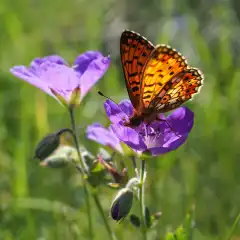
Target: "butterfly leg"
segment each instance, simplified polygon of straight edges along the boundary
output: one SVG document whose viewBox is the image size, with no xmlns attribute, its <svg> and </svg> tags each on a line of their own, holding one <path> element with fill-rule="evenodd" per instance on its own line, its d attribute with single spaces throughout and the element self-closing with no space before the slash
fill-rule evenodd
<svg viewBox="0 0 240 240">
<path fill-rule="evenodd" d="M 156 119 L 157 121 L 161 121 L 166 123 L 171 130 L 173 133 L 174 131 L 174 133 L 177 137 L 181 137 L 181 135 L 178 135 L 175 131 L 167 121 L 168 120 L 162 119 L 157 116 Z"/>
</svg>

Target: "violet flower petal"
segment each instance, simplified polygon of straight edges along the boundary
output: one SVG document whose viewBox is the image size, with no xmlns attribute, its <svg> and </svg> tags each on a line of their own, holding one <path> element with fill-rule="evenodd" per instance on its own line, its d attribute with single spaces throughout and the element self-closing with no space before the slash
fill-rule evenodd
<svg viewBox="0 0 240 240">
<path fill-rule="evenodd" d="M 77 73 L 71 68 L 67 66 L 54 63 L 50 62 L 44 62 L 39 68 L 38 72 L 41 74 L 41 81 L 48 83 L 50 87 L 56 90 L 59 90 L 69 92 L 73 90 L 78 86 L 79 86 L 79 77 Z"/>
<path fill-rule="evenodd" d="M 166 118 L 167 124 L 163 122 L 162 121 L 159 125 L 159 129 L 161 130 L 161 134 L 153 136 L 148 136 L 148 142 L 152 143 L 149 149 L 152 153 L 153 155 L 157 155 L 165 153 L 172 151 L 176 149 L 180 146 L 186 141 L 187 137 L 193 126 L 194 119 L 194 115 L 192 111 L 185 107 L 181 107 L 173 112 L 173 113 Z M 156 129 L 156 122 L 153 122 L 155 123 L 151 125 Z M 171 128 L 167 125 L 170 124 Z"/>
<path fill-rule="evenodd" d="M 42 63 L 47 62 L 51 62 L 61 65 L 68 65 L 65 60 L 61 57 L 57 55 L 51 55 L 41 58 L 35 58 L 30 64 L 30 68 L 35 69 L 39 67 Z"/>
<path fill-rule="evenodd" d="M 110 57 L 102 57 L 96 59 L 91 62 L 86 70 L 82 75 L 80 79 L 81 93 L 81 101 L 93 85 L 95 85 L 98 80 L 100 80 L 108 68 L 110 64 Z"/>
<path fill-rule="evenodd" d="M 123 123 L 123 119 L 128 120 L 128 115 L 122 111 L 121 107 L 115 103 L 109 100 L 106 100 L 104 104 L 105 111 L 108 117 L 112 123 Z"/>
<path fill-rule="evenodd" d="M 166 119 L 168 123 L 174 131 L 178 134 L 183 135 L 190 132 L 193 126 L 194 122 L 194 114 L 191 110 L 186 107 L 181 107 L 177 109 L 172 113 Z"/>
<path fill-rule="evenodd" d="M 140 151 L 144 151 L 148 148 L 147 147 L 144 142 L 142 136 L 135 131 L 134 129 L 127 127 L 124 126 L 120 124 L 112 124 L 111 127 L 113 131 L 117 136 L 120 140 L 135 150 Z"/>
<path fill-rule="evenodd" d="M 39 78 L 38 74 L 31 70 L 33 69 L 28 69 L 27 67 L 23 66 L 16 66 L 12 68 L 11 67 L 10 72 L 17 77 L 26 81 L 32 85 L 42 90 L 43 91 L 56 99 L 55 95 L 52 93 L 49 87 L 49 84 L 45 82 L 44 82 L 40 79 Z"/>
<path fill-rule="evenodd" d="M 79 72 L 80 77 L 87 69 L 91 62 L 95 60 L 100 58 L 104 58 L 104 57 L 100 52 L 96 51 L 86 51 L 86 52 L 78 56 L 75 60 L 73 66 L 76 71 Z"/>
<path fill-rule="evenodd" d="M 162 145 L 164 146 L 154 147 L 153 147 L 149 149 L 153 156 L 155 156 L 167 153 L 168 152 L 175 150 L 183 144 L 186 140 L 188 136 L 189 135 L 185 135 L 175 139 L 171 139 L 171 141 L 164 144 Z"/>
<path fill-rule="evenodd" d="M 89 51 L 84 53 L 77 58 L 75 62 L 76 66 L 72 68 L 68 66 L 64 59 L 56 55 L 52 55 L 41 58 L 37 58 L 32 61 L 30 67 L 20 66 L 16 66 L 10 69 L 10 72 L 14 75 L 26 81 L 32 85 L 40 89 L 56 99 L 61 102 L 61 97 L 68 102 L 71 98 L 72 92 L 80 87 L 81 93 L 80 95 L 81 101 L 90 89 L 103 75 L 107 69 L 109 65 L 110 61 L 110 57 L 105 57 L 99 52 Z"/>
<path fill-rule="evenodd" d="M 123 112 L 127 114 L 129 117 L 133 115 L 133 112 L 134 110 L 130 100 L 122 100 L 119 104 L 119 105 Z"/>
<path fill-rule="evenodd" d="M 115 134 L 113 133 L 111 129 L 106 129 L 100 124 L 98 122 L 87 127 L 86 134 L 87 134 L 87 138 L 97 142 L 103 145 L 108 146 L 109 146 L 117 151 L 122 154 L 123 154 L 123 151 L 119 140 Z"/>
</svg>

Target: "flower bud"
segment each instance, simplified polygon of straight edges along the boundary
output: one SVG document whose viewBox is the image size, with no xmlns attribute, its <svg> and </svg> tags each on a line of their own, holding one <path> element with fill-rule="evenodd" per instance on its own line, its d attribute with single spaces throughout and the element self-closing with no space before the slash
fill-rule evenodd
<svg viewBox="0 0 240 240">
<path fill-rule="evenodd" d="M 63 157 L 51 157 L 49 158 L 48 158 L 41 162 L 40 165 L 41 166 L 53 168 L 60 168 L 65 167 L 68 163 L 68 159 Z"/>
<path fill-rule="evenodd" d="M 53 154 L 48 157 L 42 161 L 41 161 L 40 165 L 43 166 L 53 168 L 60 168 L 64 167 L 73 161 L 75 154 L 76 156 L 76 152 L 75 148 L 67 146 L 61 146 L 55 150 Z"/>
<path fill-rule="evenodd" d="M 34 158 L 37 158 L 41 160 L 42 161 L 51 155 L 59 146 L 63 144 L 63 139 L 65 139 L 66 138 L 64 133 L 72 134 L 72 130 L 67 128 L 64 128 L 54 133 L 52 133 L 44 137 L 38 144 L 35 150 L 35 154 Z"/>
<path fill-rule="evenodd" d="M 112 203 L 110 213 L 113 220 L 120 221 L 124 219 L 127 216 L 131 209 L 133 201 L 133 192 L 128 188 L 124 188 L 120 190 L 115 198 Z"/>
<path fill-rule="evenodd" d="M 35 150 L 35 154 L 34 158 L 37 158 L 41 160 L 41 161 L 45 159 L 50 155 L 56 150 L 60 143 L 60 139 L 58 134 L 54 133 L 52 134 L 50 134 L 43 138 L 38 144 Z"/>
</svg>

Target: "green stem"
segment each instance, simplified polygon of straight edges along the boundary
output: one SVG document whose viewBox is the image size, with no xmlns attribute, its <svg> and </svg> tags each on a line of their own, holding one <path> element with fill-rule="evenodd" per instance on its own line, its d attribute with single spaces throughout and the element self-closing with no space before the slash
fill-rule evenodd
<svg viewBox="0 0 240 240">
<path fill-rule="evenodd" d="M 91 214 L 91 210 L 89 194 L 88 192 L 86 180 L 85 181 L 84 175 L 86 171 L 85 165 L 81 156 L 79 148 L 79 143 L 77 135 L 75 120 L 73 108 L 70 108 L 69 111 L 70 115 L 71 123 L 73 134 L 73 136 L 77 151 L 80 163 L 80 166 L 76 166 L 77 170 L 80 171 L 83 184 L 84 193 L 86 198 L 87 210 L 88 219 L 89 237 L 91 240 L 94 238 L 93 231 L 92 221 Z"/>
<path fill-rule="evenodd" d="M 240 212 L 239 212 L 234 222 L 229 234 L 227 238 L 227 240 L 231 240 L 231 238 L 240 221 Z"/>
<path fill-rule="evenodd" d="M 115 235 L 112 231 L 108 222 L 108 220 L 107 220 L 103 209 L 97 194 L 94 189 L 92 193 L 92 195 L 96 204 L 98 210 L 101 216 L 104 223 L 105 227 L 106 228 L 110 239 L 113 240 L 117 240 L 117 239 Z"/>
<path fill-rule="evenodd" d="M 139 194 L 140 207 L 141 215 L 142 225 L 141 223 L 142 237 L 143 240 L 147 240 L 146 222 L 145 217 L 145 211 L 144 194 L 144 189 L 145 173 L 146 175 L 145 170 L 146 164 L 145 160 L 142 160 L 141 162 L 140 177 Z"/>
<path fill-rule="evenodd" d="M 81 171 L 83 175 L 84 175 L 87 169 L 85 167 L 85 163 L 84 163 L 80 153 L 79 147 L 80 147 L 77 135 L 76 125 L 75 121 L 74 112 L 73 108 L 70 108 L 69 111 L 70 115 L 71 123 L 73 134 L 74 141 L 77 149 L 78 156 L 79 158 Z"/>
</svg>

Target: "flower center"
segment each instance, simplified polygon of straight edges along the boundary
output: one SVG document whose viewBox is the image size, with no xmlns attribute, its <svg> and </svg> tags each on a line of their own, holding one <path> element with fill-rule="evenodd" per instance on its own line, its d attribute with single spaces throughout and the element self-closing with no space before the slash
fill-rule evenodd
<svg viewBox="0 0 240 240">
<path fill-rule="evenodd" d="M 143 123 L 139 132 L 139 133 L 144 139 L 144 141 L 148 149 L 153 147 L 156 146 L 156 140 L 163 134 L 160 129 L 160 127 L 153 128 L 153 127 L 148 125 L 148 124 Z"/>
</svg>

